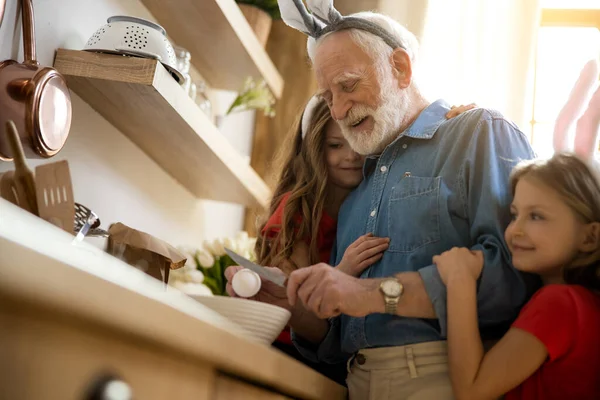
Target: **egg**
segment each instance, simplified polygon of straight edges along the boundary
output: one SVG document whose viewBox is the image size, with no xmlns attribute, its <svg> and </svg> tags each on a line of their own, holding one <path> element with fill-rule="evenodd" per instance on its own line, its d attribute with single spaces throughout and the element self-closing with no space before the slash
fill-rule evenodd
<svg viewBox="0 0 600 400">
<path fill-rule="evenodd" d="M 258 274 L 248 269 L 242 269 L 235 274 L 232 280 L 232 285 L 233 289 L 238 296 L 248 298 L 246 297 L 251 297 L 257 294 L 261 287 L 261 280 Z"/>
</svg>

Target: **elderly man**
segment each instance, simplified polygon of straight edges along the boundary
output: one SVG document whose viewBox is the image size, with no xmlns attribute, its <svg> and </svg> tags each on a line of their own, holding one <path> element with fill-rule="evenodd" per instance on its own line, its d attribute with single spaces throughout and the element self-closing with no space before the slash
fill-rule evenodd
<svg viewBox="0 0 600 400">
<path fill-rule="evenodd" d="M 514 318 L 528 294 L 522 279 L 511 265 L 502 234 L 509 221 L 510 191 L 508 185 L 509 172 L 517 162 L 534 156 L 526 138 L 515 125 L 495 111 L 480 108 L 446 121 L 449 104 L 440 100 L 430 104 L 421 93 L 412 73 L 418 45 L 414 36 L 394 20 L 376 13 L 360 13 L 344 18 L 326 1 L 308 1 L 312 14 L 297 0 L 279 0 L 284 22 L 310 35 L 308 48 L 318 83 L 319 93 L 328 103 L 331 113 L 354 150 L 368 156 L 364 168 L 364 181 L 346 200 L 339 213 L 337 240 L 330 263 L 338 265 L 346 248 L 367 231 L 379 237 L 390 237 L 390 244 L 382 259 L 356 279 L 324 263 L 292 272 L 287 287 L 287 298 L 296 311 L 292 319 L 293 337 L 298 348 L 307 358 L 327 362 L 348 361 L 349 374 L 347 381 L 351 399 L 453 399 L 448 372 L 446 342 L 446 289 L 431 258 L 455 246 L 471 248 L 483 257 L 484 267 L 478 286 L 479 325 L 488 338 L 495 338 Z M 313 313 L 297 311 L 303 307 Z"/>
</svg>

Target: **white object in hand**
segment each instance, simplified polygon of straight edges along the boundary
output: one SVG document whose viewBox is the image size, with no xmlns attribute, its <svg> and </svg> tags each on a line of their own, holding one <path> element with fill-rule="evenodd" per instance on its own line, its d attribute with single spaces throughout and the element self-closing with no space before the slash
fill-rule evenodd
<svg viewBox="0 0 600 400">
<path fill-rule="evenodd" d="M 261 287 L 261 280 L 258 274 L 248 269 L 242 269 L 236 273 L 233 277 L 232 281 L 232 285 L 233 289 L 238 296 L 246 298 L 251 297 L 257 294 Z"/>
</svg>

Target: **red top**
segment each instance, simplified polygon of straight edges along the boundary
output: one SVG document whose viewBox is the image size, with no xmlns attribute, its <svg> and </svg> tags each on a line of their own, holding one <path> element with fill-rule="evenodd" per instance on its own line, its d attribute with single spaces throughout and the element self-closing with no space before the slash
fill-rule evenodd
<svg viewBox="0 0 600 400">
<path fill-rule="evenodd" d="M 319 227 L 317 241 L 317 248 L 319 252 L 321 262 L 329 263 L 331 252 L 335 238 L 337 226 L 337 221 L 327 214 L 328 213 L 323 212 Z M 266 223 L 262 231 L 262 234 L 269 238 L 273 238 L 280 232 L 280 228 L 282 223 L 284 208 L 290 196 L 290 191 L 283 196 L 283 197 L 275 212 L 271 216 Z M 298 226 L 301 222 L 303 217 L 299 214 L 295 214 L 294 220 Z M 307 245 L 311 238 L 306 238 Z"/>
<path fill-rule="evenodd" d="M 587 400 L 600 400 L 600 296 L 579 285 L 563 285 L 548 285 L 539 290 L 523 308 L 519 316 L 512 326 L 531 333 L 544 344 L 549 354 L 548 358 L 539 369 L 520 385 L 505 395 L 505 400 L 525 399 L 530 400 L 564 400 L 568 399 Z"/>
<path fill-rule="evenodd" d="M 334 243 L 337 227 L 337 221 L 323 211 L 319 227 L 317 239 L 317 247 L 320 257 L 321 262 L 329 263 L 331 251 Z M 283 196 L 281 201 L 276 210 L 266 223 L 261 233 L 269 238 L 274 238 L 280 231 L 283 218 L 284 208 L 290 195 L 290 191 Z M 277 340 L 284 343 L 291 344 L 289 328 L 286 327 Z M 293 220 L 299 225 L 302 220 L 302 216 L 297 213 Z M 306 238 L 307 245 L 311 238 Z"/>
</svg>

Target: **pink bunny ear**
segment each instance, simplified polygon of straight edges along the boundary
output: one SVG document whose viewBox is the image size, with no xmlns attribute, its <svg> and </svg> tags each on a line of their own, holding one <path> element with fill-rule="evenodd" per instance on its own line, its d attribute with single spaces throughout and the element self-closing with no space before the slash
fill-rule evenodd
<svg viewBox="0 0 600 400">
<path fill-rule="evenodd" d="M 553 142 L 555 152 L 559 152 L 567 150 L 568 146 L 567 141 L 567 136 L 571 127 L 582 111 L 591 90 L 598 79 L 598 64 L 597 60 L 590 60 L 583 68 L 578 79 L 573 88 L 567 101 L 561 110 L 555 124 Z"/>
<path fill-rule="evenodd" d="M 586 160 L 591 160 L 598 147 L 598 143 L 597 141 L 600 125 L 600 86 L 593 95 L 590 101 L 587 109 L 578 121 L 574 149 L 575 153 Z"/>
</svg>

